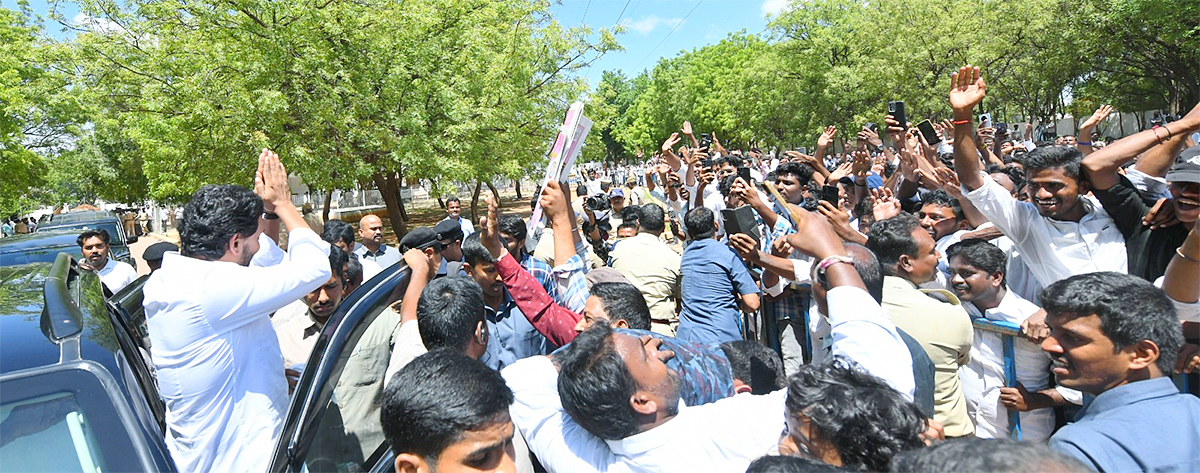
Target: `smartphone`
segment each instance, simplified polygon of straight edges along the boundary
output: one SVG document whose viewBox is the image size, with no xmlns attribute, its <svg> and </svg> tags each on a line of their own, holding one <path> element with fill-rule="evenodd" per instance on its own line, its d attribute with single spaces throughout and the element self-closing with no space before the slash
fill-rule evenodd
<svg viewBox="0 0 1200 473">
<path fill-rule="evenodd" d="M 710 133 L 702 133 L 699 142 L 700 146 L 707 149 L 711 147 L 712 143 L 712 139 Z"/>
<path fill-rule="evenodd" d="M 878 126 L 874 123 L 868 122 L 863 126 L 873 132 L 877 133 L 878 131 Z"/>
<path fill-rule="evenodd" d="M 742 166 L 737 168 L 737 175 L 748 185 L 752 185 L 751 175 L 749 167 Z"/>
<path fill-rule="evenodd" d="M 924 138 L 927 144 L 931 145 L 935 145 L 941 142 L 941 138 L 938 135 L 931 122 L 927 119 L 917 124 L 918 129 Z"/>
<path fill-rule="evenodd" d="M 838 207 L 839 190 L 837 186 L 824 185 L 820 192 L 820 199 L 829 203 L 835 207 Z"/>
<path fill-rule="evenodd" d="M 995 127 L 996 131 L 995 135 L 999 137 L 1000 136 L 1007 136 L 1009 133 L 1008 124 L 1003 122 L 998 122 Z"/>
<path fill-rule="evenodd" d="M 985 114 L 980 114 L 978 118 L 980 127 L 991 127 L 991 117 L 990 113 L 983 113 Z"/>
<path fill-rule="evenodd" d="M 888 103 L 888 112 L 899 124 L 903 128 L 907 129 L 907 121 L 905 105 L 904 101 L 892 101 Z"/>
</svg>

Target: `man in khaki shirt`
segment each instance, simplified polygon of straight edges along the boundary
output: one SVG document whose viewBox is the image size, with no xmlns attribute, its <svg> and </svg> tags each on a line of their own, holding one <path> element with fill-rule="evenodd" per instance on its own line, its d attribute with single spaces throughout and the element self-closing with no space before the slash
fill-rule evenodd
<svg viewBox="0 0 1200 473">
<path fill-rule="evenodd" d="M 921 291 L 917 285 L 934 279 L 940 257 L 935 241 L 914 216 L 903 212 L 896 217 L 871 224 L 867 245 L 877 256 L 885 276 L 884 281 L 883 306 L 897 327 L 906 332 L 920 343 L 934 364 L 934 419 L 943 424 L 946 437 L 959 437 L 973 434 L 974 428 L 970 420 L 958 370 L 969 362 L 974 333 L 969 317 L 953 294 L 943 290 Z"/>
<path fill-rule="evenodd" d="M 678 323 L 676 304 L 680 292 L 681 270 L 681 256 L 660 240 L 658 236 L 665 230 L 665 215 L 661 207 L 651 204 L 640 206 L 639 213 L 639 232 L 636 236 L 620 241 L 611 252 L 612 266 L 633 284 L 639 288 L 645 298 L 651 313 L 653 331 L 674 337 L 675 327 Z"/>
</svg>

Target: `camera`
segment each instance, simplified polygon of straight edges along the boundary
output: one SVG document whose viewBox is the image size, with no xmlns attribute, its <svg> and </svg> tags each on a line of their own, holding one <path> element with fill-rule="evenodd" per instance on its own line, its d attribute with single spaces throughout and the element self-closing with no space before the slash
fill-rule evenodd
<svg viewBox="0 0 1200 473">
<path fill-rule="evenodd" d="M 599 193 L 587 197 L 585 203 L 586 207 L 594 211 L 602 211 L 611 209 L 611 202 L 609 196 L 603 193 Z"/>
<path fill-rule="evenodd" d="M 713 143 L 712 139 L 711 134 L 707 133 L 702 133 L 699 142 L 700 147 L 707 149 L 711 148 L 712 143 Z"/>
</svg>

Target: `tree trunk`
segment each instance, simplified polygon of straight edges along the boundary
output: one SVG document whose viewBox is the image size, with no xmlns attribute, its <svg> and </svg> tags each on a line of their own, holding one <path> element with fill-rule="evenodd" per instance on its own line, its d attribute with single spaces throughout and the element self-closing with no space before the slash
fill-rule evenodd
<svg viewBox="0 0 1200 473">
<path fill-rule="evenodd" d="M 445 209 L 446 205 L 443 199 L 439 188 L 435 179 L 430 179 L 431 191 L 435 196 L 437 200 L 438 204 L 440 208 Z"/>
<path fill-rule="evenodd" d="M 397 198 L 399 205 L 399 211 L 402 218 L 406 221 L 410 218 L 407 214 L 406 207 L 403 202 L 403 197 L 400 191 L 399 186 L 397 192 Z"/>
<path fill-rule="evenodd" d="M 517 201 L 523 200 L 521 188 L 521 180 L 519 177 L 514 180 L 514 186 L 516 194 Z"/>
<path fill-rule="evenodd" d="M 378 173 L 373 176 L 373 180 L 376 186 L 380 189 L 382 197 L 385 203 L 389 219 L 394 233 L 398 239 L 403 238 L 407 231 L 406 222 L 400 212 L 401 200 L 399 195 L 397 177 L 395 173 L 388 172 L 386 173 Z"/>
<path fill-rule="evenodd" d="M 502 203 L 501 198 L 497 190 L 491 181 L 488 181 L 486 184 L 492 194 L 496 202 L 498 207 L 502 207 Z"/>
<path fill-rule="evenodd" d="M 477 209 L 478 207 L 478 203 L 481 191 L 482 183 L 480 180 L 477 180 L 474 188 L 473 195 L 471 203 L 471 221 L 477 221 L 477 217 L 478 213 Z"/>
<path fill-rule="evenodd" d="M 332 189 L 326 192 L 326 194 L 322 210 L 322 222 L 328 222 L 329 220 L 330 209 L 332 200 L 332 194 L 333 190 Z"/>
</svg>

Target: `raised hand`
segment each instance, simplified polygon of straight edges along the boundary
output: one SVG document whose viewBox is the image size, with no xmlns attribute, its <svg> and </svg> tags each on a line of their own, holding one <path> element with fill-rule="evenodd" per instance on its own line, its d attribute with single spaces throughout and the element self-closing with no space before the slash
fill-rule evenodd
<svg viewBox="0 0 1200 473">
<path fill-rule="evenodd" d="M 761 257 L 758 247 L 758 243 L 750 236 L 743 234 L 728 234 L 728 240 L 730 245 L 738 254 L 741 257 L 751 264 L 759 264 Z"/>
<path fill-rule="evenodd" d="M 413 248 L 405 252 L 403 259 L 414 275 L 424 275 L 427 280 L 431 280 L 436 274 L 439 265 L 434 265 L 432 259 L 433 254 L 427 254 L 423 249 Z"/>
<path fill-rule="evenodd" d="M 952 74 L 951 81 L 951 88 L 949 94 L 949 100 L 952 108 L 957 112 L 965 112 L 969 114 L 974 108 L 986 95 L 986 84 L 980 73 L 980 68 L 967 65 L 962 67 L 959 71 Z"/>
<path fill-rule="evenodd" d="M 784 153 L 791 161 L 815 165 L 816 161 L 815 157 L 798 152 L 799 151 L 789 150 Z"/>
<path fill-rule="evenodd" d="M 934 176 L 930 176 L 936 181 L 938 188 L 946 192 L 952 196 L 959 199 L 963 198 L 960 181 L 955 171 L 947 167 L 934 167 Z"/>
<path fill-rule="evenodd" d="M 1100 123 L 1109 116 L 1114 109 L 1109 105 L 1103 105 L 1094 112 L 1092 116 L 1087 119 L 1080 128 L 1082 130 L 1092 130 Z M 1083 141 L 1090 141 L 1090 133 L 1089 132 Z M 1082 132 L 1080 135 L 1084 135 Z"/>
<path fill-rule="evenodd" d="M 827 179 L 827 182 L 835 183 L 842 178 L 849 175 L 853 169 L 853 162 L 846 162 L 841 164 L 831 172 Z"/>
<path fill-rule="evenodd" d="M 818 139 L 817 144 L 818 148 L 826 148 L 832 143 L 832 139 L 836 136 L 837 132 L 837 128 L 832 125 L 827 126 Z"/>
<path fill-rule="evenodd" d="M 882 145 L 882 141 L 877 133 L 864 126 L 862 130 L 858 134 L 858 140 L 865 142 L 872 147 L 876 148 Z"/>
<path fill-rule="evenodd" d="M 569 215 L 570 208 L 569 204 L 566 200 L 560 183 L 552 180 L 543 188 L 539 201 L 546 213 L 551 219 L 552 224 L 565 215 Z M 491 205 L 489 202 L 489 217 L 491 214 Z"/>
<path fill-rule="evenodd" d="M 916 182 L 919 180 L 917 159 L 913 152 L 907 149 L 901 149 L 899 153 L 899 162 L 900 160 L 898 171 L 900 172 L 903 179 L 910 182 Z"/>
<path fill-rule="evenodd" d="M 901 204 L 899 200 L 895 198 L 891 190 L 885 187 L 881 189 L 871 189 L 873 206 L 872 210 L 875 221 L 881 221 L 896 217 L 901 211 Z"/>
<path fill-rule="evenodd" d="M 672 133 L 668 139 L 662 144 L 661 149 L 664 152 L 669 152 L 673 149 L 675 145 L 679 143 L 681 139 L 678 133 Z"/>
<path fill-rule="evenodd" d="M 865 179 L 870 173 L 871 167 L 873 163 L 870 154 L 866 151 L 858 150 L 853 153 L 852 173 L 857 181 L 860 178 Z"/>
<path fill-rule="evenodd" d="M 480 223 L 480 240 L 482 245 L 488 250 L 492 257 L 497 259 L 501 257 L 503 246 L 501 243 L 498 228 L 498 219 L 497 210 L 498 206 L 494 196 L 490 194 L 486 198 L 487 208 L 488 206 L 487 215 Z"/>
<path fill-rule="evenodd" d="M 264 148 L 260 154 L 258 167 L 256 172 L 254 190 L 256 194 L 263 200 L 265 212 L 274 213 L 277 205 L 285 205 L 290 204 L 291 195 L 287 179 L 287 173 L 277 154 L 268 149 Z"/>
<path fill-rule="evenodd" d="M 884 122 L 886 127 L 886 132 L 893 143 L 898 146 L 903 146 L 905 140 L 903 140 L 906 128 L 896 120 L 890 114 L 885 116 Z"/>
<path fill-rule="evenodd" d="M 690 136 L 693 135 L 693 131 L 692 126 L 689 121 L 684 121 L 681 128 L 681 132 L 686 136 Z"/>
</svg>

